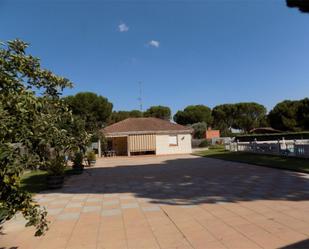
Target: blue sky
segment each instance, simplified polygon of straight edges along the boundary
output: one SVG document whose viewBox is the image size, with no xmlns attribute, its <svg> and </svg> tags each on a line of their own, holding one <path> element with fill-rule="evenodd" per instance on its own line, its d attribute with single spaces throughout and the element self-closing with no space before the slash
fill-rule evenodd
<svg viewBox="0 0 309 249">
<path fill-rule="evenodd" d="M 65 90 L 65 94 L 73 94 L 80 91 L 92 91 L 107 97 L 114 105 L 114 110 L 125 110 L 138 109 L 138 99 L 139 93 L 138 82 L 142 81 L 143 91 L 143 103 L 145 108 L 154 105 L 165 105 L 171 107 L 174 112 L 191 104 L 203 104 L 213 107 L 218 104 L 248 101 L 255 101 L 264 105 L 269 109 L 282 100 L 309 97 L 309 15 L 301 13 L 285 6 L 285 0 L 215 1 L 145 1 L 76 1 L 72 0 L 62 1 L 13 1 L 0 0 L 0 40 L 4 41 L 19 37 L 31 44 L 29 52 L 41 59 L 43 67 L 50 69 L 56 73 L 72 80 L 75 86 L 72 90 Z"/>
</svg>

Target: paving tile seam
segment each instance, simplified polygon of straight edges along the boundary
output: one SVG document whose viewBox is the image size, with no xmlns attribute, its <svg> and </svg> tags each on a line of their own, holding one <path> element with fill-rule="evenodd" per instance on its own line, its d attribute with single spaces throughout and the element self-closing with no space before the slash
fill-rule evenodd
<svg viewBox="0 0 309 249">
<path fill-rule="evenodd" d="M 250 241 L 259 247 L 263 249 L 263 247 L 262 247 L 257 243 L 249 237 L 241 232 L 237 230 L 231 225 L 225 222 L 224 220 L 217 216 L 213 214 L 210 214 L 217 218 L 222 222 L 233 230 L 237 233 L 239 233 L 243 235 L 245 237 Z M 200 220 L 195 218 L 194 216 L 193 219 L 197 222 L 209 232 L 217 239 L 217 241 L 221 242 L 221 240 L 217 238 L 217 236 L 210 231 L 204 224 L 200 222 Z M 198 206 L 196 206 L 204 212 L 206 211 L 208 214 L 208 211 L 203 208 L 202 208 Z"/>
<path fill-rule="evenodd" d="M 164 209 L 163 207 L 162 210 L 164 214 L 172 223 L 182 236 L 189 245 L 190 247 L 194 249 L 195 248 L 187 237 L 181 230 L 178 226 L 174 221 L 168 214 Z"/>
<path fill-rule="evenodd" d="M 209 232 L 209 233 L 214 239 L 215 240 L 209 242 L 211 243 L 216 242 L 220 244 L 223 248 L 228 248 L 222 243 L 223 242 L 219 239 L 212 233 L 206 228 L 198 222 L 196 221 L 195 216 L 191 216 L 193 215 L 188 211 L 185 211 L 184 213 L 198 224 L 203 228 L 205 229 L 205 231 Z M 202 210 L 203 212 L 205 211 L 209 213 L 207 210 Z M 192 205 L 194 206 L 192 207 L 200 207 L 198 206 Z"/>
<path fill-rule="evenodd" d="M 121 217 L 123 228 L 124 226 L 125 241 L 127 249 L 129 249 L 128 239 L 127 226 L 126 226 L 123 213 L 121 213 Z"/>
<path fill-rule="evenodd" d="M 258 224 L 251 221 L 247 219 L 247 218 L 240 215 L 238 215 L 248 221 L 250 225 L 251 224 L 254 225 L 258 227 L 265 232 L 270 235 L 275 237 L 283 243 L 284 241 L 279 237 L 275 234 L 268 231 L 263 227 Z M 269 247 L 265 247 L 249 237 L 246 233 L 242 232 L 242 230 L 238 228 L 237 230 L 237 226 L 233 229 L 240 233 L 248 239 L 256 244 L 260 247 L 266 249 Z M 232 226 L 227 223 L 221 218 L 215 215 L 213 216 L 215 216 L 227 225 L 229 225 L 231 228 Z M 246 208 L 256 213 L 259 213 L 247 207 L 245 207 L 240 204 L 238 204 L 244 208 Z M 235 212 L 231 211 L 232 212 L 234 213 Z"/>
<path fill-rule="evenodd" d="M 154 232 L 152 227 L 146 215 L 144 210 L 141 208 L 142 214 L 148 225 L 148 226 L 150 229 L 154 238 L 155 238 L 157 244 L 160 249 L 163 249 L 160 244 L 158 239 Z M 159 209 L 163 212 L 163 211 L 159 205 Z"/>
<path fill-rule="evenodd" d="M 295 219 L 301 222 L 307 223 L 309 222 L 300 219 L 296 217 L 290 215 L 286 213 L 282 210 L 273 210 L 276 211 L 276 212 L 289 217 L 293 219 Z M 264 204 L 262 204 L 262 205 L 268 207 Z M 264 214 L 262 213 L 261 213 L 262 215 Z M 309 227 L 309 224 L 308 225 Z"/>
<path fill-rule="evenodd" d="M 78 223 L 78 219 L 79 220 L 78 218 L 74 223 L 73 227 L 70 232 L 67 240 L 66 241 L 64 249 L 65 247 L 65 249 L 68 248 L 68 245 L 72 237 L 74 231 Z M 41 248 L 36 248 L 39 249 Z"/>
<path fill-rule="evenodd" d="M 98 249 L 99 240 L 99 236 L 101 229 L 103 225 L 102 223 L 103 221 L 101 220 L 103 220 L 100 216 L 100 220 L 99 225 L 97 230 L 96 239 L 96 249 Z"/>
<path fill-rule="evenodd" d="M 271 220 L 271 221 L 276 223 L 277 224 L 284 226 L 293 231 L 297 233 L 302 234 L 308 237 L 309 239 L 309 236 L 307 234 L 300 232 L 297 230 L 284 223 L 281 223 L 280 220 L 274 219 Z M 277 210 L 272 210 L 278 213 L 281 213 L 283 215 L 288 216 L 293 219 L 295 219 L 297 218 L 288 215 Z M 273 233 L 271 233 L 268 231 L 263 227 L 255 222 L 252 222 L 255 224 L 260 227 L 264 230 L 268 232 L 273 235 Z M 262 213 L 255 212 L 261 215 L 267 219 L 270 219 Z M 297 219 L 299 221 L 306 223 L 308 223 L 303 221 Z M 262 205 L 266 207 L 268 206 L 264 204 L 263 204 Z M 252 211 L 253 211 L 252 209 L 248 208 L 249 209 Z M 243 217 L 244 218 L 247 220 L 247 218 Z M 277 237 L 280 239 L 282 238 Z M 308 225 L 309 227 L 309 224 Z"/>
<path fill-rule="evenodd" d="M 272 235 L 274 235 L 265 229 L 265 228 L 254 222 L 253 222 L 250 220 L 245 216 L 240 215 L 231 210 L 227 209 L 223 206 L 224 209 L 235 214 L 235 215 L 240 217 L 244 219 L 250 223 L 251 224 L 257 225 L 259 227 L 266 232 Z M 245 207 L 240 204 L 237 204 L 243 207 L 244 208 L 248 209 L 256 213 L 255 211 L 250 209 L 251 208 Z M 224 222 L 225 224 L 224 220 L 217 216 L 215 216 Z"/>
<path fill-rule="evenodd" d="M 240 215 L 230 210 L 228 211 L 230 211 L 241 217 L 246 220 L 251 224 L 253 224 L 257 226 L 272 236 L 276 237 L 278 239 L 283 242 L 285 241 L 275 233 L 273 233 L 269 231 L 264 227 L 261 224 L 257 223 L 254 221 L 249 220 L 246 216 Z M 270 220 L 273 222 L 277 224 L 282 225 L 286 227 L 288 226 L 285 224 L 280 223 L 275 221 L 276 220 Z M 301 233 L 299 231 L 292 229 L 289 227 L 287 228 L 297 233 Z M 257 213 L 257 212 L 247 207 L 241 206 L 244 208 L 246 208 L 256 213 Z M 257 214 L 259 214 L 268 219 L 267 217 L 260 213 Z M 224 222 L 221 218 L 218 219 L 222 220 Z M 240 206 L 242 205 L 240 204 L 239 204 Z"/>
<path fill-rule="evenodd" d="M 249 222 L 249 224 L 253 224 L 257 226 L 267 233 L 278 238 L 278 239 L 283 240 L 275 234 L 272 233 L 265 229 L 266 228 L 260 225 L 261 224 L 255 223 L 253 220 L 253 222 L 250 220 L 245 216 L 240 215 L 234 212 L 223 207 L 224 209 L 229 211 L 242 218 Z M 217 216 L 216 217 L 218 218 L 223 222 L 228 225 L 223 219 Z M 246 208 L 251 210 L 255 212 L 256 211 L 250 209 L 251 208 L 244 207 L 243 206 L 241 207 Z M 239 230 L 234 229 L 234 230 L 239 231 Z M 237 204 L 239 205 L 241 206 L 241 204 Z M 240 232 L 242 233 L 241 230 Z M 245 236 L 247 237 L 246 234 Z"/>
</svg>

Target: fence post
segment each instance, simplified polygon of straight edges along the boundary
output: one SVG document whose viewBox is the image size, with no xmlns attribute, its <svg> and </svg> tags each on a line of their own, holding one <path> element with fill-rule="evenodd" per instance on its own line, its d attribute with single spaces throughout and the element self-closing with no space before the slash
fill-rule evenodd
<svg viewBox="0 0 309 249">
<path fill-rule="evenodd" d="M 255 137 L 254 141 L 254 145 L 253 148 L 254 152 L 257 152 L 257 139 Z"/>
<path fill-rule="evenodd" d="M 238 152 L 238 144 L 239 140 L 237 138 L 236 143 L 236 152 Z"/>
<path fill-rule="evenodd" d="M 277 143 L 278 149 L 278 155 L 282 154 L 281 153 L 280 144 L 280 140 L 279 138 Z"/>
</svg>

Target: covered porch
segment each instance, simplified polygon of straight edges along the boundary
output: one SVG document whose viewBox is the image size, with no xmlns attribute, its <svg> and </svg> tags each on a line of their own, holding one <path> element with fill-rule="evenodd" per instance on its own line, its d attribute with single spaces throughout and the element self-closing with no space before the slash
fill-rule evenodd
<svg viewBox="0 0 309 249">
<path fill-rule="evenodd" d="M 111 151 L 113 155 L 118 156 L 144 155 L 145 154 L 156 154 L 156 141 L 155 134 L 133 134 L 129 135 L 116 135 L 106 136 L 107 140 L 107 145 L 108 151 Z"/>
</svg>

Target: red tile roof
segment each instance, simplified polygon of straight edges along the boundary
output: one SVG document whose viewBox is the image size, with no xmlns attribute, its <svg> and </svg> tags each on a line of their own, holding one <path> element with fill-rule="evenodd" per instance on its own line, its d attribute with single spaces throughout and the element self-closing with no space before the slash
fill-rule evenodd
<svg viewBox="0 0 309 249">
<path fill-rule="evenodd" d="M 102 129 L 102 132 L 107 136 L 121 135 L 138 134 L 153 134 L 186 133 L 191 133 L 192 129 L 188 127 L 177 124 L 164 120 L 156 118 L 148 117 L 150 118 L 129 118 L 119 122 L 113 124 Z"/>
</svg>

